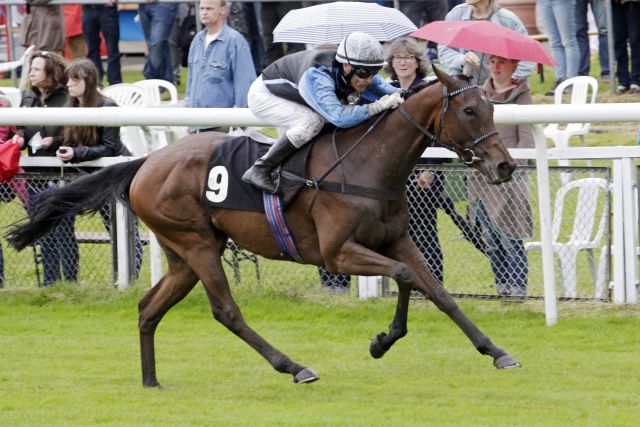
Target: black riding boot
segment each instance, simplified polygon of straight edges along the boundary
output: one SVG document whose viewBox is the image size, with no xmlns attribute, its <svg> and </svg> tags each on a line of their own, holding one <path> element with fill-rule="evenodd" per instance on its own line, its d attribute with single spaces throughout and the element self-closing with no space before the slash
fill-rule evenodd
<svg viewBox="0 0 640 427">
<path fill-rule="evenodd" d="M 271 193 L 276 192 L 276 184 L 272 181 L 270 172 L 297 149 L 288 139 L 285 134 L 271 147 L 265 155 L 255 161 L 254 165 L 243 174 L 242 180 L 249 183 L 262 190 Z"/>
</svg>

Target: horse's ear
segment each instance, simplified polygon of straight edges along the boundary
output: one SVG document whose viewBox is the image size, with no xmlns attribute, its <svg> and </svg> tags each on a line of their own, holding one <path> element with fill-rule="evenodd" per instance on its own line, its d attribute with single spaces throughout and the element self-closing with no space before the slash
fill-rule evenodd
<svg viewBox="0 0 640 427">
<path fill-rule="evenodd" d="M 443 84 L 448 88 L 452 88 L 453 86 L 453 80 L 450 75 L 449 75 L 445 72 L 439 69 L 439 68 L 432 64 L 432 68 L 439 81 Z"/>
</svg>

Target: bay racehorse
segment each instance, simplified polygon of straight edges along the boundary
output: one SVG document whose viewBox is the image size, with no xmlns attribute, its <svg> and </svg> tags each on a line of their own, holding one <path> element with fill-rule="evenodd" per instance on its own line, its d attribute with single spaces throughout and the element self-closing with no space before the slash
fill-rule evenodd
<svg viewBox="0 0 640 427">
<path fill-rule="evenodd" d="M 399 289 L 396 311 L 388 332 L 379 333 L 370 343 L 370 355 L 379 359 L 399 339 L 407 333 L 407 315 L 411 289 L 418 290 L 456 323 L 480 353 L 491 356 L 496 367 L 501 369 L 521 366 L 514 358 L 493 344 L 460 309 L 441 283 L 428 270 L 418 249 L 408 234 L 408 211 L 405 187 L 408 176 L 426 147 L 435 140 L 457 152 L 462 161 L 481 172 L 490 183 L 497 184 L 510 180 L 515 165 L 495 131 L 492 106 L 477 87 L 470 85 L 467 79 L 435 70 L 439 82 L 422 88 L 407 98 L 401 107 L 353 128 L 341 129 L 338 134 L 324 133 L 315 141 L 310 153 L 306 173 L 310 185 L 299 191 L 286 210 L 286 218 L 305 263 L 326 267 L 329 272 L 356 275 L 380 275 L 395 279 Z M 295 362 L 275 348 L 248 326 L 233 298 L 220 259 L 229 238 L 241 247 L 267 258 L 286 259 L 272 236 L 264 213 L 207 207 L 201 201 L 207 165 L 211 155 L 229 136 L 215 133 L 201 133 L 188 136 L 146 157 L 112 166 L 82 178 L 56 191 L 25 224 L 14 226 L 7 235 L 10 243 L 19 250 L 33 242 L 69 213 L 94 212 L 115 196 L 127 204 L 158 238 L 168 261 L 168 272 L 139 302 L 139 325 L 143 386 L 159 386 L 155 365 L 154 333 L 163 316 L 189 293 L 199 280 L 203 283 L 215 318 L 259 353 L 279 372 L 291 374 L 295 383 L 311 382 L 320 378 L 313 370 Z M 370 190 L 358 195 L 323 190 L 314 177 L 323 177 L 324 182 L 339 182 Z"/>
</svg>

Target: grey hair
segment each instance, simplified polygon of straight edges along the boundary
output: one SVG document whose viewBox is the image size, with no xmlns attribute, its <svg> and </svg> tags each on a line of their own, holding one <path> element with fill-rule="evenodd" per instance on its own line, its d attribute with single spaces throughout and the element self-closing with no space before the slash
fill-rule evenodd
<svg viewBox="0 0 640 427">
<path fill-rule="evenodd" d="M 416 41 L 416 40 L 410 37 L 402 37 L 394 40 L 389 47 L 386 63 L 383 70 L 390 74 L 391 80 L 397 80 L 397 76 L 392 66 L 393 56 L 401 52 L 406 52 L 415 56 L 418 63 L 417 72 L 417 76 L 422 79 L 428 75 L 431 69 L 430 64 L 425 55 L 425 49 L 420 46 Z"/>
</svg>

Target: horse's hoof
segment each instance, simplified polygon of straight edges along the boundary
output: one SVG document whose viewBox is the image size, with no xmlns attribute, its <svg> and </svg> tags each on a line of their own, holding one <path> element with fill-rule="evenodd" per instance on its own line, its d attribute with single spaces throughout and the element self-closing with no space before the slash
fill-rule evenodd
<svg viewBox="0 0 640 427">
<path fill-rule="evenodd" d="M 496 358 L 493 363 L 497 369 L 508 369 L 521 367 L 521 364 L 510 355 L 506 353 L 506 355 Z"/>
<path fill-rule="evenodd" d="M 156 381 L 151 381 L 153 382 L 143 383 L 143 387 L 148 388 L 153 388 L 162 389 L 163 387 Z"/>
<path fill-rule="evenodd" d="M 298 384 L 301 383 L 310 383 L 319 380 L 318 374 L 314 372 L 311 368 L 304 368 L 294 376 L 294 383 Z"/>
<path fill-rule="evenodd" d="M 386 352 L 382 344 L 382 340 L 387 335 L 384 332 L 379 334 L 373 339 L 371 341 L 369 350 L 372 357 L 378 359 L 382 357 Z"/>
</svg>

